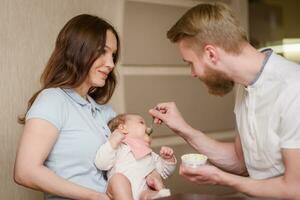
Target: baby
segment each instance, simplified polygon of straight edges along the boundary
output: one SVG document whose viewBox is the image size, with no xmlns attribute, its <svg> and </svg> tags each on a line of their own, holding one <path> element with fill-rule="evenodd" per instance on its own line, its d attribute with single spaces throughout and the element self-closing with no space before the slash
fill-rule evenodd
<svg viewBox="0 0 300 200">
<path fill-rule="evenodd" d="M 120 188 L 120 191 L 116 190 L 112 190 L 115 192 L 120 192 L 124 193 L 125 188 L 131 188 L 131 191 L 126 191 L 125 194 L 129 194 L 128 199 L 132 199 L 136 200 L 141 199 L 150 199 L 165 196 L 163 193 L 169 190 L 163 189 L 159 192 L 155 192 L 148 187 L 149 183 L 147 177 L 154 169 L 159 173 L 161 177 L 165 179 L 173 173 L 176 167 L 176 159 L 171 148 L 167 147 L 161 147 L 160 156 L 152 151 L 150 147 L 151 139 L 146 132 L 147 127 L 146 126 L 145 121 L 140 115 L 134 114 L 121 114 L 112 119 L 108 124 L 109 127 L 112 133 L 108 142 L 102 145 L 97 152 L 95 163 L 98 169 L 108 171 L 108 188 L 114 188 L 113 183 L 110 183 L 109 179 L 117 173 L 121 173 L 128 178 L 130 185 Z M 109 190 L 107 192 L 109 196 L 113 198 L 116 194 L 115 194 Z"/>
</svg>

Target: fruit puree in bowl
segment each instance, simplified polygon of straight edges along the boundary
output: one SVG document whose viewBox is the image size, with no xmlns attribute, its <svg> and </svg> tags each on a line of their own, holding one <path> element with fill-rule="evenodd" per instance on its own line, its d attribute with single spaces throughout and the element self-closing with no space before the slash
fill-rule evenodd
<svg viewBox="0 0 300 200">
<path fill-rule="evenodd" d="M 206 164 L 207 160 L 207 156 L 206 156 L 202 154 L 196 154 L 192 153 L 190 154 L 185 154 L 181 156 L 182 163 L 187 166 L 190 167 L 196 167 Z"/>
</svg>

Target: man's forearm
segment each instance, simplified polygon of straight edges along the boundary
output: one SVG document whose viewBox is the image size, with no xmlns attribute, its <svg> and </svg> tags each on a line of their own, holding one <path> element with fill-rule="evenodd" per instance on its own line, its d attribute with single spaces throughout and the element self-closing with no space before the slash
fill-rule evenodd
<svg viewBox="0 0 300 200">
<path fill-rule="evenodd" d="M 272 198 L 289 199 L 299 199 L 300 197 L 300 191 L 297 185 L 298 184 L 293 184 L 289 183 L 285 180 L 283 176 L 278 177 L 269 179 L 259 180 L 252 179 L 247 177 L 243 177 L 223 172 L 220 179 L 220 184 L 223 185 L 230 186 L 241 192 L 251 196 L 264 197 Z"/>
<path fill-rule="evenodd" d="M 239 158 L 236 153 L 234 143 L 230 143 L 220 142 L 213 139 L 209 137 L 200 131 L 190 128 L 182 131 L 179 135 L 183 137 L 191 146 L 199 152 L 208 156 L 210 162 L 216 166 L 226 171 L 237 174 L 245 174 L 246 172 L 244 161 Z"/>
</svg>

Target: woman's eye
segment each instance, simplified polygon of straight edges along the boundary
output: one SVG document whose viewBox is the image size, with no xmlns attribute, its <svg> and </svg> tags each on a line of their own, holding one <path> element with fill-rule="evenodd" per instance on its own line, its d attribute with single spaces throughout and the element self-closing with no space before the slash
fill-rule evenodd
<svg viewBox="0 0 300 200">
<path fill-rule="evenodd" d="M 144 124 L 144 122 L 142 121 L 139 123 Z"/>
</svg>

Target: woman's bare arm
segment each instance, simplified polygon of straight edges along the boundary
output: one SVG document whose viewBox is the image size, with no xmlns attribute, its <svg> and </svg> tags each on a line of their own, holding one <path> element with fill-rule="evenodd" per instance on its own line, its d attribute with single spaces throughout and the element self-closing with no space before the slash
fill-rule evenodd
<svg viewBox="0 0 300 200">
<path fill-rule="evenodd" d="M 33 189 L 42 191 L 59 196 L 75 199 L 109 199 L 106 195 L 70 182 L 58 176 L 44 165 L 44 163 L 48 155 L 56 141 L 58 136 L 58 132 L 57 128 L 47 121 L 40 119 L 31 119 L 26 122 L 17 153 L 14 171 L 14 178 L 16 183 Z"/>
</svg>

